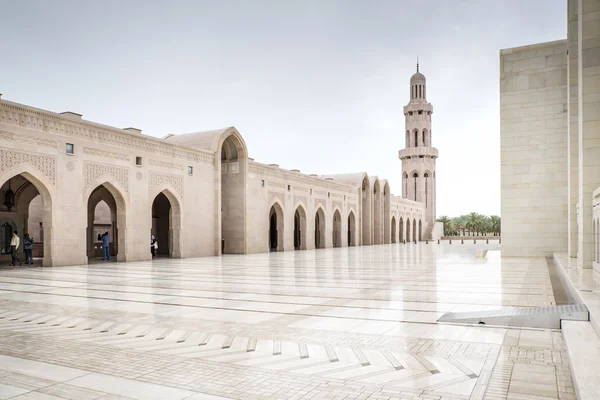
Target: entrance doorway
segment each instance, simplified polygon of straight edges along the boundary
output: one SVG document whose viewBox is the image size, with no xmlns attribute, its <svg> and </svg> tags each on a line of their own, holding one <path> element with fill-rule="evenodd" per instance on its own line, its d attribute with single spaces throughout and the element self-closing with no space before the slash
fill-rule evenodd
<svg viewBox="0 0 600 400">
<path fill-rule="evenodd" d="M 155 250 L 156 256 L 161 256 L 170 257 L 172 248 L 173 238 L 171 204 L 169 200 L 163 193 L 159 193 L 155 198 L 152 205 L 152 228 L 151 233 L 155 236 L 157 247 Z"/>
<path fill-rule="evenodd" d="M 315 240 L 315 248 L 317 249 L 325 247 L 325 217 L 324 212 L 322 208 L 318 208 L 317 212 L 315 214 L 315 230 L 314 234 Z"/>
<path fill-rule="evenodd" d="M 300 206 L 295 210 L 294 221 L 294 250 L 302 250 L 306 249 L 306 214 L 303 208 Z"/>
<path fill-rule="evenodd" d="M 271 208 L 269 214 L 269 251 L 283 251 L 283 210 L 281 206 L 276 202 Z"/>
<path fill-rule="evenodd" d="M 24 172 L 4 179 L 0 181 L 0 264 L 8 264 L 12 262 L 10 242 L 14 231 L 17 231 L 21 243 L 17 252 L 18 258 L 26 264 L 24 245 L 25 234 L 34 240 L 31 250 L 31 254 L 34 263 L 40 264 L 39 258 L 43 258 L 43 265 L 52 266 L 49 232 L 44 239 L 43 226 L 51 227 L 52 205 L 49 191 L 43 183 L 30 173 Z"/>
<path fill-rule="evenodd" d="M 342 245 L 342 232 L 341 215 L 338 209 L 334 212 L 333 219 L 333 247 L 341 247 Z"/>
<path fill-rule="evenodd" d="M 351 211 L 348 216 L 348 229 L 347 234 L 348 246 L 356 246 L 355 237 L 355 233 L 356 225 L 354 213 Z"/>
</svg>

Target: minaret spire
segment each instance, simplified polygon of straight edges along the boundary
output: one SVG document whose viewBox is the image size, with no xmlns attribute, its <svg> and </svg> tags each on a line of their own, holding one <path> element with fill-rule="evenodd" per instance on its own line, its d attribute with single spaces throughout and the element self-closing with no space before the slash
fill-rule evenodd
<svg viewBox="0 0 600 400">
<path fill-rule="evenodd" d="M 418 54 L 417 56 L 417 65 L 416 63 L 417 70 L 417 74 L 419 71 L 419 67 Z"/>
</svg>

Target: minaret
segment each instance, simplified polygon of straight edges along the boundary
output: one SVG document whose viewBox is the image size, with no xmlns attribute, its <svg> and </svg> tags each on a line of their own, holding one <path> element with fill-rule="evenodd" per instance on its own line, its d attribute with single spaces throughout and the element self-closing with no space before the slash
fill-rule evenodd
<svg viewBox="0 0 600 400">
<path fill-rule="evenodd" d="M 434 107 L 426 99 L 426 77 L 419 72 L 419 65 L 417 60 L 417 72 L 410 78 L 410 102 L 404 107 L 405 123 L 405 148 L 399 151 L 399 157 L 402 161 L 402 196 L 407 199 L 414 200 L 424 203 L 426 208 L 423 235 L 422 240 L 429 238 L 436 218 L 436 183 L 435 164 L 438 154 L 438 150 L 432 146 L 431 115 Z"/>
</svg>

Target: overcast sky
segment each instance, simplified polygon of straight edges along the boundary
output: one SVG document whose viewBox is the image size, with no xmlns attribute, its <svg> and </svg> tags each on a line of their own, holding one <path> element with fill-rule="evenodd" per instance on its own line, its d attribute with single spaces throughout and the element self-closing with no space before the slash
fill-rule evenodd
<svg viewBox="0 0 600 400">
<path fill-rule="evenodd" d="M 453 216 L 474 211 L 487 214 L 500 214 L 499 95 L 499 49 L 559 39 L 566 37 L 566 0 L 430 1 L 260 1 L 59 1 L 0 1 L 0 91 L 5 99 L 57 112 L 72 111 L 83 114 L 85 119 L 118 127 L 135 127 L 152 136 L 208 130 L 234 125 L 242 134 L 253 159 L 308 173 L 327 174 L 363 171 L 390 180 L 392 192 L 401 196 L 401 164 L 397 151 L 404 147 L 404 119 L 402 108 L 409 100 L 409 82 L 418 54 L 421 72 L 427 77 L 427 98 L 433 105 L 432 144 L 440 150 L 437 162 L 438 195 L 437 214 Z"/>
</svg>

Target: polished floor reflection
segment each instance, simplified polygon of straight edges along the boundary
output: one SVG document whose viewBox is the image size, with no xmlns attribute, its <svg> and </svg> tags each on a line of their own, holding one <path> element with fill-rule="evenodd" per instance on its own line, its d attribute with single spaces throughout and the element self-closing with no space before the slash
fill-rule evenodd
<svg viewBox="0 0 600 400">
<path fill-rule="evenodd" d="M 560 332 L 442 324 L 435 323 L 444 312 L 480 310 L 502 307 L 554 305 L 554 298 L 545 259 L 501 259 L 498 245 L 418 243 L 179 260 L 161 259 L 152 262 L 96 264 L 88 266 L 0 270 L 0 399 L 217 399 L 314 399 L 419 398 L 430 399 L 535 398 L 574 398 Z M 490 249 L 485 260 L 474 257 L 475 249 Z"/>
</svg>

